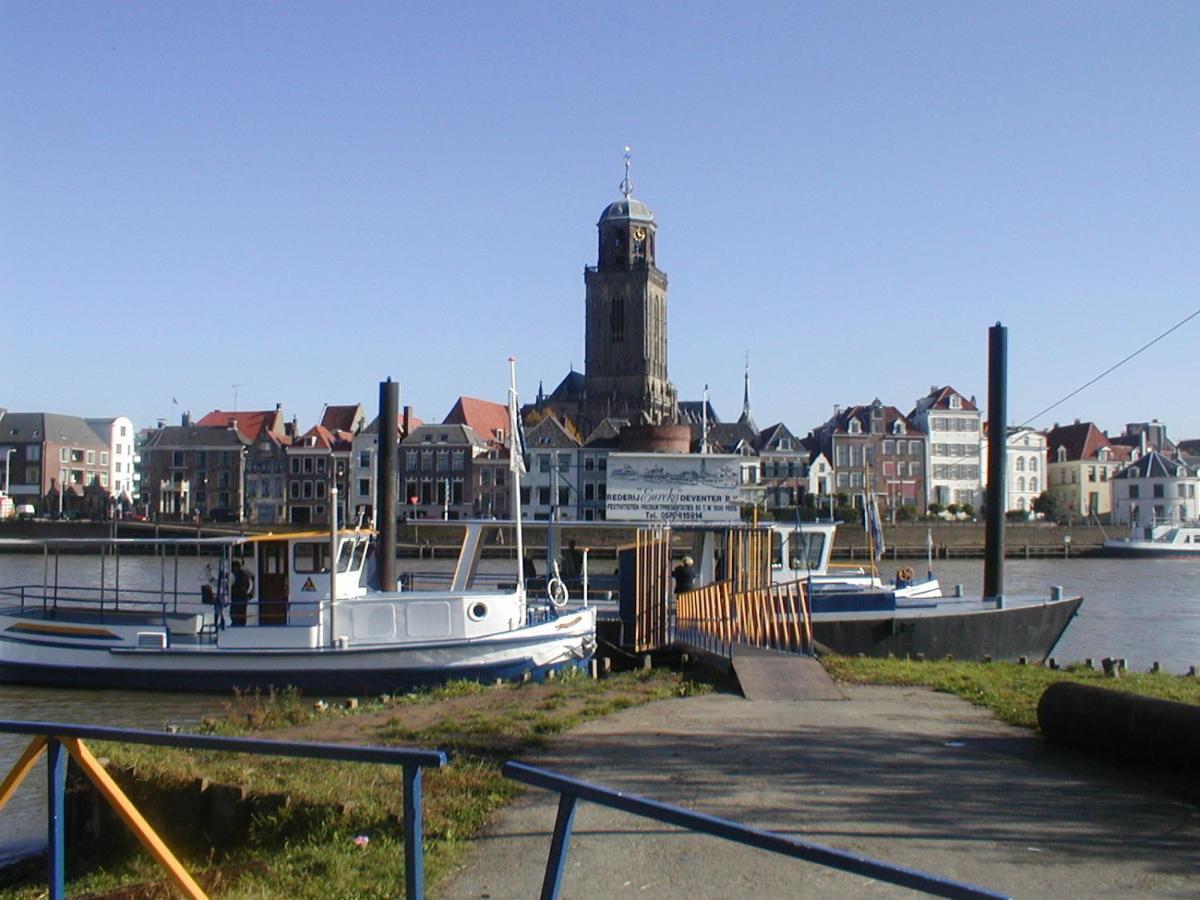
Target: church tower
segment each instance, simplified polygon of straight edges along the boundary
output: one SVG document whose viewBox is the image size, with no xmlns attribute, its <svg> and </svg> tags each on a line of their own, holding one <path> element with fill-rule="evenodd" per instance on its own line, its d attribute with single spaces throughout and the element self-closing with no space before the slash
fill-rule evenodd
<svg viewBox="0 0 1200 900">
<path fill-rule="evenodd" d="M 629 153 L 626 147 L 625 177 L 620 186 L 624 198 L 607 205 L 598 220 L 598 264 L 585 267 L 586 305 L 585 331 L 586 427 L 590 430 L 607 416 L 626 418 L 634 425 L 673 424 L 676 414 L 676 392 L 667 375 L 667 275 L 656 266 L 656 223 L 652 211 L 633 196 Z"/>
</svg>

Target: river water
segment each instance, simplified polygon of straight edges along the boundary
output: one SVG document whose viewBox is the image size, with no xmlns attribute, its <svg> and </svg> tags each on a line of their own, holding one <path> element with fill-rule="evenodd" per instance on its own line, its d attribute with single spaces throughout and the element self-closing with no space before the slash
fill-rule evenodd
<svg viewBox="0 0 1200 900">
<path fill-rule="evenodd" d="M 1169 672 L 1183 673 L 1190 665 L 1200 665 L 1200 558 L 1192 560 L 1105 560 L 1099 559 L 1007 560 L 1003 591 L 1008 595 L 1048 595 L 1052 585 L 1061 585 L 1067 595 L 1083 594 L 1085 603 L 1053 655 L 1064 661 L 1110 656 L 1127 658 L 1131 668 L 1146 670 L 1156 660 Z M 214 696 L 96 691 L 0 686 L 0 718 L 44 720 L 161 729 L 168 723 L 188 727 L 223 708 L 225 700 Z M 36 767 L 0 816 L 0 861 L 44 846 L 44 768 Z M 203 560 L 184 558 L 176 561 L 128 556 L 121 561 L 121 586 L 155 589 L 177 585 L 181 595 L 197 594 Z M 984 567 L 981 560 L 936 561 L 935 572 L 947 594 L 959 583 L 967 595 L 981 593 Z M 42 582 L 46 566 L 41 556 L 0 555 L 0 586 Z M 60 584 L 94 584 L 100 570 L 96 558 L 63 557 L 58 574 Z M 0 733 L 0 779 L 9 769 L 29 739 Z M 400 560 L 399 570 L 447 569 L 452 563 Z M 886 572 L 906 565 L 923 572 L 924 560 L 888 562 Z M 483 568 L 505 573 L 514 564 L 485 560 Z M 113 566 L 106 569 L 107 583 L 112 584 Z"/>
</svg>

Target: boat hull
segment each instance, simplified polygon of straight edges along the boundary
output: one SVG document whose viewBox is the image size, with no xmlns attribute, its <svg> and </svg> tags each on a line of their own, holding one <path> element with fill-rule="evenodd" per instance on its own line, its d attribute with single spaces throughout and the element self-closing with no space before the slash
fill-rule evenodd
<svg viewBox="0 0 1200 900">
<path fill-rule="evenodd" d="M 984 659 L 1015 661 L 1021 657 L 1040 662 L 1048 657 L 1082 604 L 1082 596 L 1060 600 L 1025 602 L 1008 600 L 1003 608 L 997 609 L 994 602 L 947 600 L 918 609 L 877 612 L 814 614 L 813 633 L 818 643 L 839 654 L 884 657 L 891 655 L 901 658 L 922 654 L 927 660 L 951 656 L 957 659 Z"/>
<path fill-rule="evenodd" d="M 1099 553 L 1104 557 L 1149 559 L 1153 558 L 1183 558 L 1194 559 L 1200 556 L 1200 544 L 1177 545 L 1151 541 L 1134 541 L 1111 539 L 1104 542 Z"/>
<path fill-rule="evenodd" d="M 544 676 L 547 672 L 586 664 L 595 650 L 595 610 L 582 610 L 567 616 L 486 639 L 408 645 L 284 650 L 237 650 L 210 646 L 149 649 L 122 647 L 87 647 L 14 635 L 0 618 L 0 682 L 35 685 L 208 693 L 295 688 L 305 693 L 389 693 L 456 680 L 486 680 Z"/>
</svg>

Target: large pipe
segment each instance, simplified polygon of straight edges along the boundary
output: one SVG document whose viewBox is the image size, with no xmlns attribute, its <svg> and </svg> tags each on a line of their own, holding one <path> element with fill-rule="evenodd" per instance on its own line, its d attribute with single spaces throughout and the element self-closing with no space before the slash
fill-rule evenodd
<svg viewBox="0 0 1200 900">
<path fill-rule="evenodd" d="M 984 597 L 995 598 L 1004 595 L 1003 572 L 1005 549 L 1005 486 L 1006 474 L 1005 457 L 1007 438 L 1007 329 L 998 322 L 989 329 L 988 432 L 988 449 L 987 472 L 988 476 L 986 526 L 985 540 Z"/>
<path fill-rule="evenodd" d="M 1064 681 L 1051 684 L 1040 698 L 1037 710 L 1038 724 L 1047 738 L 1090 752 L 1113 756 L 1158 767 L 1193 771 L 1200 756 L 1200 707 L 1192 704 L 1147 697 L 1095 686 Z"/>
<path fill-rule="evenodd" d="M 398 503 L 398 441 L 397 425 L 399 409 L 399 385 L 389 378 L 380 384 L 378 429 L 377 488 L 376 496 L 377 508 L 376 522 L 379 534 L 378 542 L 380 590 L 393 592 L 397 590 L 396 558 Z"/>
</svg>

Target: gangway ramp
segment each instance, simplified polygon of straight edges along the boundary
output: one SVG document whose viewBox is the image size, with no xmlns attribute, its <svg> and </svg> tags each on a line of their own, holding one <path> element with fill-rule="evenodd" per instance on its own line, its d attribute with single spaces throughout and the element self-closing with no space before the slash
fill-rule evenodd
<svg viewBox="0 0 1200 900">
<path fill-rule="evenodd" d="M 744 696 L 749 700 L 826 701 L 847 699 L 816 657 L 755 647 L 737 642 L 732 648 L 732 666 Z"/>
</svg>

